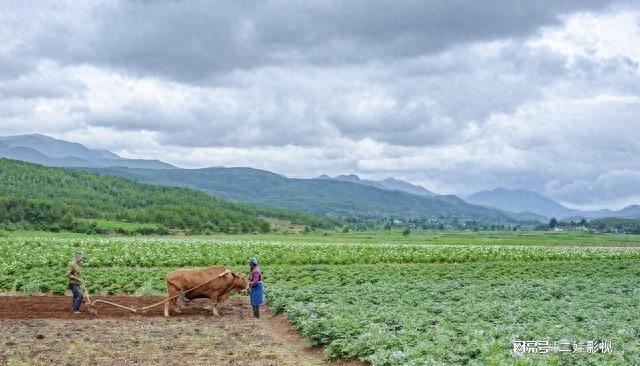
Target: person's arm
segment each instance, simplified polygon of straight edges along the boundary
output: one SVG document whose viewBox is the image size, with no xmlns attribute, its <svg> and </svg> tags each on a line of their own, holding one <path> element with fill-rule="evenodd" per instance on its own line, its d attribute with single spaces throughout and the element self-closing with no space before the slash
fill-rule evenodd
<svg viewBox="0 0 640 366">
<path fill-rule="evenodd" d="M 67 273 L 66 274 L 68 278 L 79 282 L 82 282 L 82 280 L 76 275 L 77 273 L 75 266 L 72 264 L 71 263 L 68 267 Z"/>
</svg>

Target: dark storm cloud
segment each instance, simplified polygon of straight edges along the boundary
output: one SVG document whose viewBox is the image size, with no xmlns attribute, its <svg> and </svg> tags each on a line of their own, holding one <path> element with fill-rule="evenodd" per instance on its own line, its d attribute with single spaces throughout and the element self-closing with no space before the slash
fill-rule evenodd
<svg viewBox="0 0 640 366">
<path fill-rule="evenodd" d="M 86 63 L 106 65 L 130 72 L 169 78 L 182 81 L 197 82 L 231 70 L 292 63 L 331 65 L 378 61 L 385 62 L 438 52 L 458 44 L 497 39 L 512 39 L 528 35 L 545 25 L 558 24 L 561 15 L 582 10 L 591 10 L 605 7 L 609 1 L 593 0 L 555 1 L 502 0 L 482 1 L 449 0 L 388 2 L 363 0 L 343 2 L 311 1 L 298 2 L 268 1 L 258 3 L 246 1 L 221 2 L 201 1 L 135 1 L 109 2 L 97 6 L 70 26 L 62 19 L 43 20 L 49 24 L 47 31 L 35 30 L 29 46 L 23 47 L 25 52 L 48 57 L 64 63 Z"/>
<path fill-rule="evenodd" d="M 47 17 L 47 10 L 60 14 L 65 5 L 44 6 L 38 18 L 45 27 L 33 27 L 17 50 L 32 57 L 46 57 L 65 65 L 84 64 L 107 66 L 133 75 L 145 75 L 208 86 L 227 84 L 240 89 L 255 88 L 274 95 L 256 96 L 252 91 L 237 94 L 246 110 L 263 111 L 259 113 L 237 112 L 212 100 L 190 100 L 178 113 L 147 102 L 125 101 L 119 110 L 96 112 L 86 117 L 90 125 L 121 129 L 158 131 L 165 142 L 186 146 L 316 145 L 337 135 L 355 139 L 368 138 L 400 145 L 444 144 L 456 139 L 459 130 L 474 121 L 481 121 L 492 113 L 509 111 L 524 101 L 537 96 L 541 87 L 563 71 L 564 58 L 552 53 L 544 54 L 516 44 L 503 48 L 495 57 L 483 57 L 463 46 L 478 41 L 524 37 L 544 25 L 556 24 L 563 14 L 606 6 L 604 1 L 551 1 L 539 2 L 502 0 L 476 2 L 448 1 L 407 1 L 395 4 L 375 1 L 336 2 L 314 1 L 296 3 L 273 1 L 257 4 L 249 2 L 158 1 L 106 2 L 83 12 Z M 395 105 L 370 113 L 356 114 L 349 105 L 371 96 L 353 97 L 363 90 L 377 88 Z M 375 64 L 356 75 L 343 72 L 342 78 L 354 77 L 361 87 L 348 86 L 339 91 L 326 77 L 335 78 L 341 67 Z M 239 80 L 236 70 L 274 69 L 281 68 L 270 78 Z M 309 66 L 319 68 L 304 81 L 292 80 L 288 72 L 306 72 Z M 290 108 L 289 103 L 298 93 L 303 112 Z M 299 121 L 313 121 L 318 130 Z M 265 114 L 264 103 L 274 106 Z"/>
</svg>

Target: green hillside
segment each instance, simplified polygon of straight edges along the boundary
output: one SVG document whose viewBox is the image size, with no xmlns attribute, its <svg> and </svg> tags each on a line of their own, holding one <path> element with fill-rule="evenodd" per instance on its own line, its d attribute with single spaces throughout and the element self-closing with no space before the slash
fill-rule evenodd
<svg viewBox="0 0 640 366">
<path fill-rule="evenodd" d="M 123 222 L 151 224 L 147 226 L 134 226 L 143 231 L 162 233 L 172 229 L 193 233 L 210 233 L 215 232 L 234 233 L 269 232 L 269 224 L 258 216 L 268 213 L 252 207 L 227 202 L 195 190 L 137 183 L 122 178 L 105 176 L 67 169 L 46 167 L 14 160 L 0 159 L 0 226 L 7 228 L 93 232 L 98 230 L 92 220 L 109 220 Z"/>
<path fill-rule="evenodd" d="M 510 215 L 498 210 L 470 204 L 454 196 L 443 196 L 425 197 L 398 191 L 384 190 L 366 185 L 329 179 L 293 179 L 266 171 L 248 168 L 167 169 L 160 170 L 148 169 L 108 168 L 94 170 L 104 174 L 121 176 L 141 182 L 195 188 L 215 196 L 235 201 L 280 207 L 335 217 L 360 217 L 376 219 L 394 217 L 400 218 L 457 217 L 489 222 L 522 221 Z"/>
</svg>

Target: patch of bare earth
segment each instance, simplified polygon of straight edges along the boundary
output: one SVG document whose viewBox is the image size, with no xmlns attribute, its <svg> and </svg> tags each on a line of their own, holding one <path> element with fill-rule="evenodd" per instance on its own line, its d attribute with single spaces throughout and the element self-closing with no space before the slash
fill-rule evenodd
<svg viewBox="0 0 640 366">
<path fill-rule="evenodd" d="M 327 362 L 323 359 L 322 350 L 310 348 L 307 342 L 293 331 L 282 316 L 275 316 L 265 309 L 262 319 L 253 319 L 246 299 L 236 298 L 221 306 L 222 317 L 215 319 L 199 300 L 183 313 L 169 318 L 162 317 L 162 305 L 144 314 L 137 314 L 102 304 L 97 306 L 98 315 L 70 315 L 70 298 L 62 296 L 0 296 L 0 365 L 275 365 L 361 365 L 356 362 Z M 101 298 L 128 306 L 139 307 L 157 302 L 163 298 L 156 297 L 139 297 L 111 296 Z"/>
</svg>

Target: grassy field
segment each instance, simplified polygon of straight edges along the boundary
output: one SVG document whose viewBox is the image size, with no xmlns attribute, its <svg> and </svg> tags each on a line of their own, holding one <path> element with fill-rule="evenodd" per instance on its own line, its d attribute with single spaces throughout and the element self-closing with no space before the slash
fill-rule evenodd
<svg viewBox="0 0 640 366">
<path fill-rule="evenodd" d="M 395 231 L 362 233 L 321 233 L 255 236 L 126 238 L 74 236 L 40 236 L 34 233 L 11 233 L 9 237 L 0 238 L 0 291 L 32 293 L 44 292 L 63 293 L 65 289 L 64 271 L 67 262 L 77 249 L 86 254 L 84 273 L 92 293 L 128 293 L 149 294 L 163 292 L 163 274 L 173 268 L 224 264 L 236 270 L 245 270 L 244 259 L 256 256 L 263 265 L 267 299 L 273 310 L 284 313 L 294 327 L 315 345 L 324 347 L 327 358 L 357 358 L 375 365 L 428 365 L 432 364 L 525 365 L 617 365 L 640 364 L 640 287 L 640 237 L 627 235 L 599 235 L 569 232 L 415 232 L 406 237 Z M 518 340 L 568 344 L 601 341 L 611 342 L 612 353 L 550 352 L 543 354 L 519 354 L 513 352 L 513 342 Z"/>
</svg>

